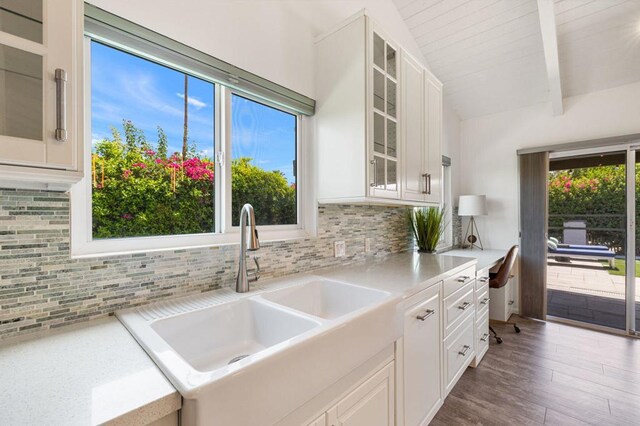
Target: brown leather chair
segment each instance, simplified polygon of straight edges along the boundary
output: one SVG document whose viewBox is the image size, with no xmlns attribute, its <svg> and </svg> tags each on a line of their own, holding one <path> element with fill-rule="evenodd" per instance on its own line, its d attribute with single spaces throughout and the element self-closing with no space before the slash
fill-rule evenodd
<svg viewBox="0 0 640 426">
<path fill-rule="evenodd" d="M 508 252 L 497 272 L 490 272 L 489 288 L 503 288 L 513 276 L 511 272 L 517 256 L 519 248 L 517 245 L 513 245 Z M 491 320 L 492 323 L 508 324 L 513 325 L 515 332 L 519 334 L 520 330 L 516 323 L 512 321 L 505 321 Z M 489 328 L 495 339 L 498 344 L 502 343 L 502 338 L 498 336 L 494 329 L 490 326 Z"/>
</svg>

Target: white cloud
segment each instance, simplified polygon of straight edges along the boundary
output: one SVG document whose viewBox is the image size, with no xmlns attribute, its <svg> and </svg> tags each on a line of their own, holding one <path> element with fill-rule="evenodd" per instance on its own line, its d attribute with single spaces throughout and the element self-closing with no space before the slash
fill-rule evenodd
<svg viewBox="0 0 640 426">
<path fill-rule="evenodd" d="M 189 105 L 191 105 L 198 109 L 200 109 L 206 107 L 207 105 L 206 103 L 194 97 L 189 96 L 187 101 Z M 179 98 L 184 99 L 185 96 L 184 93 L 176 93 L 176 94 Z"/>
</svg>

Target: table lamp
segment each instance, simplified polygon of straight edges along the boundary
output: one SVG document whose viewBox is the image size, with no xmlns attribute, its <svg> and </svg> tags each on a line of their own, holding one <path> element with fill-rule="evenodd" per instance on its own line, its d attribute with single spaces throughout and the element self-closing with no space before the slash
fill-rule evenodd
<svg viewBox="0 0 640 426">
<path fill-rule="evenodd" d="M 476 216 L 487 215 L 486 195 L 461 195 L 459 199 L 458 216 L 469 216 L 470 218 L 463 241 L 463 247 L 465 247 L 465 241 L 468 241 L 470 250 L 471 248 L 476 247 L 483 250 L 483 246 L 481 241 L 476 223 L 474 217 Z"/>
</svg>

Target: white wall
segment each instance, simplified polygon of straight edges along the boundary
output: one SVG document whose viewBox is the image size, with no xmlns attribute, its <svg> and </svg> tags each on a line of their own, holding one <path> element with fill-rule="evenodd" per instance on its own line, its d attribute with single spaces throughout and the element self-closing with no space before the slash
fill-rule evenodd
<svg viewBox="0 0 640 426">
<path fill-rule="evenodd" d="M 487 194 L 489 206 L 489 216 L 478 218 L 479 228 L 485 247 L 506 248 L 518 241 L 518 188 L 517 149 L 531 147 L 640 133 L 640 82 L 611 89 L 564 99 L 565 111 L 562 116 L 552 116 L 550 103 L 461 121 L 460 136 L 461 159 L 460 164 L 460 192 L 467 194 Z"/>
<path fill-rule="evenodd" d="M 392 0 L 183 0 L 89 0 L 92 4 L 200 50 L 220 59 L 310 97 L 314 97 L 314 38 L 332 28 L 364 7 L 387 33 L 416 57 L 424 62 L 424 58 Z"/>
</svg>

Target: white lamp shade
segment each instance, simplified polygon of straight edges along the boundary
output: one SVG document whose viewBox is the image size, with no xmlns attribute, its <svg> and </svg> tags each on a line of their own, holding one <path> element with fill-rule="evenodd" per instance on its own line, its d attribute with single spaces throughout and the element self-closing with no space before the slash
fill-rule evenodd
<svg viewBox="0 0 640 426">
<path fill-rule="evenodd" d="M 488 214 L 487 210 L 486 195 L 461 195 L 459 199 L 458 216 L 479 216 Z"/>
</svg>

